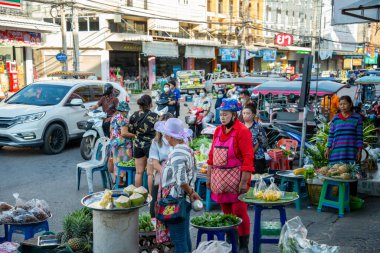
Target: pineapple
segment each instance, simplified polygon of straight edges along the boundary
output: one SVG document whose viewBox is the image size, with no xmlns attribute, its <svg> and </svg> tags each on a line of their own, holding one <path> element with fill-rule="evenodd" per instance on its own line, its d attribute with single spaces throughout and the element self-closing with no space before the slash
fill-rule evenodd
<svg viewBox="0 0 380 253">
<path fill-rule="evenodd" d="M 63 235 L 64 237 L 64 232 L 60 232 L 56 234 L 56 236 L 57 240 L 61 243 L 64 243 L 62 241 Z"/>
<path fill-rule="evenodd" d="M 78 238 L 73 238 L 69 240 L 68 243 L 70 247 L 73 251 L 79 251 L 83 249 L 84 248 L 84 244 L 82 239 Z"/>
</svg>

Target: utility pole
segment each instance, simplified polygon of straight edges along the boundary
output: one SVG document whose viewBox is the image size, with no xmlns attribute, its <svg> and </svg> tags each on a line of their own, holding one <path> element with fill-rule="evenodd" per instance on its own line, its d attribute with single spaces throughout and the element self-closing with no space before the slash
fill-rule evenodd
<svg viewBox="0 0 380 253">
<path fill-rule="evenodd" d="M 245 49 L 246 31 L 246 27 L 248 19 L 247 17 L 248 9 L 248 0 L 244 0 L 243 3 L 243 5 L 241 9 L 243 10 L 242 17 L 242 27 L 241 44 L 240 63 L 239 69 L 240 67 L 240 72 L 243 73 L 244 71 L 245 63 L 246 47 Z"/>
<path fill-rule="evenodd" d="M 73 70 L 76 72 L 80 70 L 79 61 L 80 54 L 79 53 L 79 29 L 78 14 L 78 10 L 79 9 L 75 8 L 75 4 L 73 4 L 72 9 L 72 24 L 73 44 Z"/>
<path fill-rule="evenodd" d="M 62 42 L 62 53 L 66 55 L 67 57 L 67 42 L 66 35 L 67 31 L 66 20 L 65 11 L 65 7 L 63 4 L 60 6 L 61 24 Z M 65 62 L 64 60 L 62 67 L 62 71 L 67 71 L 68 69 L 67 58 Z"/>
<path fill-rule="evenodd" d="M 316 44 L 317 28 L 317 24 L 319 0 L 315 0 L 317 1 L 313 1 L 314 6 L 313 7 L 312 25 L 312 41 L 311 50 L 311 54 L 313 57 L 313 66 L 315 66 L 315 60 Z M 314 72 L 314 69 L 311 70 Z"/>
</svg>

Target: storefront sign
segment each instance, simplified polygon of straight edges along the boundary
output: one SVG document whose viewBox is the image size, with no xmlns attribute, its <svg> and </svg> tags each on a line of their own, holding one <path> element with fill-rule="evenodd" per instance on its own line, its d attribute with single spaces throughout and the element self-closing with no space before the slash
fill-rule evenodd
<svg viewBox="0 0 380 253">
<path fill-rule="evenodd" d="M 348 58 L 344 59 L 343 66 L 344 69 L 352 69 L 352 59 L 346 59 Z"/>
<path fill-rule="evenodd" d="M 56 59 L 61 62 L 66 62 L 67 60 L 67 55 L 63 53 L 60 53 L 56 55 Z"/>
<path fill-rule="evenodd" d="M 240 52 L 240 50 L 239 49 L 227 48 L 221 48 L 220 51 L 221 58 L 222 62 L 237 62 L 239 58 Z"/>
<path fill-rule="evenodd" d="M 361 66 L 362 64 L 362 59 L 352 59 L 352 65 L 355 66 Z"/>
<path fill-rule="evenodd" d="M 366 55 L 371 58 L 374 58 L 375 56 L 375 54 L 376 50 L 374 46 L 368 46 L 366 49 Z"/>
<path fill-rule="evenodd" d="M 293 43 L 293 36 L 291 34 L 285 33 L 280 33 L 275 36 L 274 42 L 276 45 L 285 46 L 291 46 Z"/>
<path fill-rule="evenodd" d="M 158 19 L 148 19 L 147 26 L 148 26 L 148 30 L 162 31 L 169 32 L 178 33 L 179 31 L 179 22 L 177 21 L 166 20 Z"/>
<path fill-rule="evenodd" d="M 4 61 L 0 61 L 0 73 L 4 73 L 5 69 L 5 66 Z"/>
<path fill-rule="evenodd" d="M 41 37 L 41 33 L 30 32 L 14 31 L 0 31 L 0 46 L 40 46 L 42 41 Z"/>
<path fill-rule="evenodd" d="M 261 51 L 259 50 L 246 50 L 246 60 L 250 59 L 254 57 L 262 57 Z"/>
<path fill-rule="evenodd" d="M 266 49 L 267 50 L 262 50 L 263 57 L 263 61 L 266 62 L 272 62 L 276 60 L 277 53 L 276 50 L 272 50 Z"/>
<path fill-rule="evenodd" d="M 308 54 L 311 52 L 307 51 L 300 50 L 296 51 L 296 54 Z"/>
<path fill-rule="evenodd" d="M 378 52 L 375 52 L 375 56 L 372 58 L 368 56 L 365 56 L 364 61 L 365 64 L 372 65 L 376 65 L 378 61 Z"/>
<path fill-rule="evenodd" d="M 21 9 L 21 0 L 0 0 L 0 7 L 6 8 Z"/>
</svg>

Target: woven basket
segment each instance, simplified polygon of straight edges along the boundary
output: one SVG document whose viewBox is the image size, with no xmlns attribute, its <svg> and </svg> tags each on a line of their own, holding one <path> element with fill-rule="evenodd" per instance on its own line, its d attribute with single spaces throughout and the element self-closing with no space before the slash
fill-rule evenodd
<svg viewBox="0 0 380 253">
<path fill-rule="evenodd" d="M 311 184 L 307 183 L 307 186 L 309 198 L 310 204 L 317 206 L 318 206 L 321 192 L 322 190 L 322 184 Z M 332 189 L 332 194 L 333 196 L 337 196 L 338 194 L 338 187 L 335 187 L 335 185 Z"/>
</svg>

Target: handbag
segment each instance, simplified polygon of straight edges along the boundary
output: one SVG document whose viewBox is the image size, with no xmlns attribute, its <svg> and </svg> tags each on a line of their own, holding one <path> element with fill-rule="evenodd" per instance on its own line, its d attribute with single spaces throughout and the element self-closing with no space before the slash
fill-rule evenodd
<svg viewBox="0 0 380 253">
<path fill-rule="evenodd" d="M 184 198 L 174 198 L 170 196 L 166 197 L 168 198 L 161 198 L 159 202 L 158 203 L 158 213 L 156 218 L 162 222 L 167 223 L 175 223 L 180 222 L 184 220 L 186 216 L 186 199 Z"/>
</svg>

